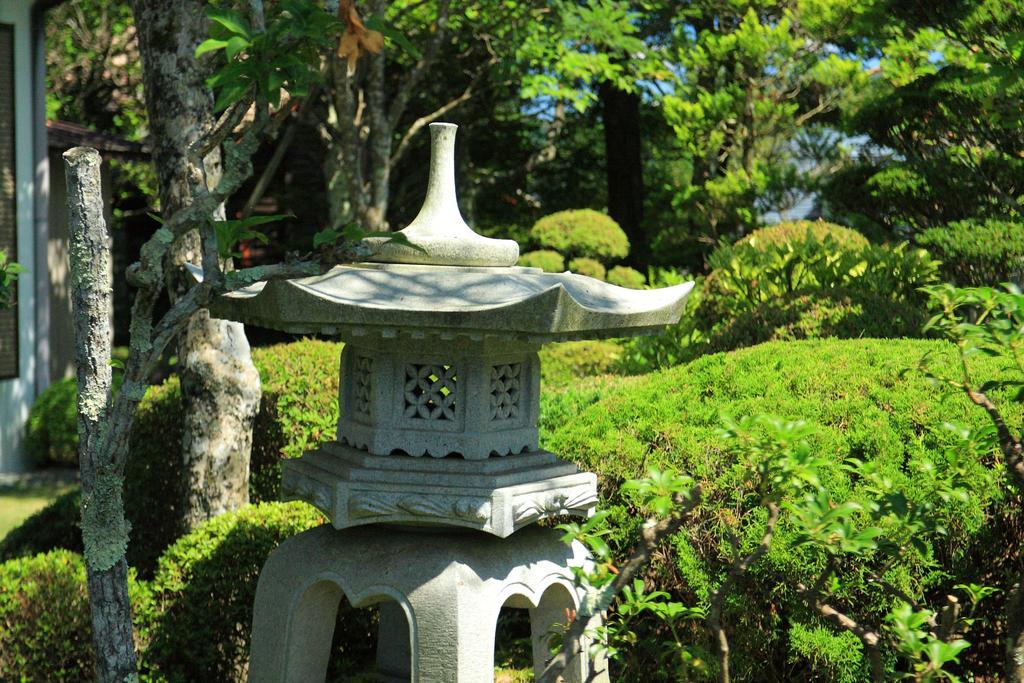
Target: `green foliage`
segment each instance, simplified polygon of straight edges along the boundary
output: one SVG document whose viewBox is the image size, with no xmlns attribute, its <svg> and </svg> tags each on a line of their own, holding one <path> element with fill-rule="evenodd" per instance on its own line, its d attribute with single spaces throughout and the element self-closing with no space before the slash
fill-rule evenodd
<svg viewBox="0 0 1024 683">
<path fill-rule="evenodd" d="M 520 255 L 517 266 L 540 268 L 545 272 L 556 273 L 560 273 L 565 271 L 565 261 L 561 254 L 555 251 L 546 249 L 529 251 Z"/>
<path fill-rule="evenodd" d="M 314 340 L 253 349 L 253 361 L 260 373 L 262 392 L 260 407 L 254 426 L 250 482 L 250 495 L 253 501 L 279 500 L 281 459 L 298 457 L 315 446 L 335 438 L 338 416 L 339 365 L 342 344 Z"/>
<path fill-rule="evenodd" d="M 210 37 L 196 48 L 196 55 L 224 52 L 224 61 L 206 82 L 216 93 L 215 110 L 222 110 L 241 100 L 250 93 L 275 107 L 279 105 L 282 88 L 292 96 L 305 96 L 313 84 L 319 82 L 320 53 L 332 48 L 344 25 L 339 20 L 319 5 L 298 0 L 284 0 L 267 6 L 266 30 L 257 30 L 250 24 L 248 16 L 235 10 L 221 7 L 211 7 L 206 11 L 210 22 Z"/>
<path fill-rule="evenodd" d="M 608 270 L 606 276 L 606 281 L 612 284 L 623 287 L 634 289 L 642 289 L 646 287 L 646 279 L 642 273 L 630 267 L 617 265 Z"/>
<path fill-rule="evenodd" d="M 596 340 L 585 340 L 546 345 L 540 352 L 541 374 L 545 391 L 555 388 L 567 387 L 583 378 L 613 372 L 621 354 L 621 346 L 613 342 Z"/>
<path fill-rule="evenodd" d="M 819 242 L 809 233 L 803 240 L 769 245 L 742 243 L 720 246 L 707 260 L 713 271 L 705 282 L 706 303 L 705 314 L 715 321 L 785 295 L 816 292 L 840 287 L 881 294 L 896 300 L 915 301 L 918 289 L 937 280 L 938 265 L 925 251 L 900 244 L 894 247 L 869 245 L 858 249 L 843 247 L 830 236 Z"/>
<path fill-rule="evenodd" d="M 80 496 L 78 490 L 72 490 L 60 496 L 48 506 L 30 516 L 0 539 L 0 561 L 23 557 L 27 557 L 55 549 L 65 549 L 81 554 L 83 548 L 79 516 Z"/>
<path fill-rule="evenodd" d="M 54 382 L 37 397 L 31 408 L 26 426 L 24 444 L 26 451 L 34 461 L 40 464 L 50 463 L 77 466 L 77 454 L 78 438 L 76 416 L 76 381 L 73 377 Z"/>
<path fill-rule="evenodd" d="M 942 263 L 941 270 L 944 279 L 960 286 L 988 286 L 1011 281 L 1020 282 L 1024 274 L 1024 223 L 989 219 L 984 221 L 960 221 L 925 230 L 918 236 L 918 243 L 927 248 Z"/>
<path fill-rule="evenodd" d="M 258 216 L 250 216 L 243 219 L 212 221 L 216 238 L 218 251 L 220 258 L 226 260 L 233 257 L 241 258 L 241 254 L 234 250 L 239 241 L 255 239 L 264 244 L 270 240 L 264 233 L 251 229 L 255 226 L 273 223 L 295 216 L 281 215 L 260 215 Z"/>
<path fill-rule="evenodd" d="M 9 261 L 5 250 L 0 250 L 0 308 L 9 308 L 14 306 L 16 302 L 15 300 L 16 290 L 15 284 L 20 274 L 27 270 L 18 263 L 13 261 Z"/>
<path fill-rule="evenodd" d="M 935 341 L 833 340 L 777 343 L 702 358 L 686 366 L 607 384 L 598 396 L 582 391 L 577 403 L 563 396 L 559 424 L 544 429 L 542 446 L 572 456 L 579 465 L 599 473 L 606 491 L 616 483 L 643 476 L 649 467 L 686 473 L 704 488 L 704 502 L 695 514 L 700 523 L 674 537 L 670 556 L 656 560 L 651 572 L 660 577 L 659 587 L 683 605 L 702 606 L 721 578 L 721 558 L 731 556 L 729 533 L 735 534 L 742 549 L 754 548 L 764 529 L 765 514 L 743 448 L 722 438 L 719 416 L 751 414 L 768 405 L 785 420 L 805 419 L 816 428 L 805 435 L 825 499 L 811 497 L 820 509 L 849 500 L 861 507 L 842 507 L 814 533 L 846 543 L 833 598 L 862 623 L 881 625 L 894 603 L 867 575 L 874 571 L 903 592 L 921 599 L 947 589 L 951 581 L 983 583 L 979 578 L 1015 571 L 1003 556 L 1013 546 L 1014 522 L 992 524 L 993 519 L 1018 519 L 1015 506 L 988 465 L 992 444 L 970 457 L 954 456 L 962 441 L 941 424 L 956 420 L 978 430 L 986 421 L 954 387 L 936 386 L 908 367 L 927 353 L 946 372 L 959 367 L 953 346 Z M 833 639 L 801 638 L 798 648 L 788 635 L 797 623 L 806 631 L 824 627 L 795 591 L 795 581 L 811 585 L 823 566 L 820 552 L 804 542 L 811 530 L 784 519 L 767 554 L 754 565 L 726 602 L 723 619 L 735 644 L 734 673 L 737 680 L 785 680 L 785 672 L 812 664 L 824 680 L 864 680 L 863 657 L 838 657 Z M 878 481 L 902 495 L 909 517 L 891 506 L 874 514 L 874 522 L 904 549 L 884 563 L 871 548 L 873 533 L 864 534 L 863 518 L 879 495 Z M 607 540 L 613 553 L 634 546 L 640 501 L 624 491 L 602 505 L 616 521 Z M 1003 645 L 997 636 L 980 634 L 960 660 L 975 673 L 989 672 Z M 657 657 L 641 635 L 638 654 L 622 678 L 662 680 Z M 976 357 L 978 375 L 999 376 L 1002 367 L 996 360 Z M 1019 426 L 1024 418 L 1024 406 L 1016 405 L 1007 412 L 1009 423 Z M 656 625 L 638 623 L 642 634 L 659 633 Z M 926 526 L 907 526 L 914 518 L 934 521 Z M 939 495 L 950 486 L 966 495 Z M 786 499 L 798 505 L 805 497 L 795 493 Z M 699 632 L 687 642 L 702 643 Z M 846 555 L 861 547 L 866 555 Z"/>
<path fill-rule="evenodd" d="M 205 680 L 233 681 L 243 674 L 248 657 L 253 607 L 258 576 L 267 557 L 282 540 L 326 521 L 315 510 L 302 503 L 252 505 L 210 520 L 172 544 L 161 557 L 153 581 L 138 582 L 132 573 L 129 582 L 142 680 L 152 683 L 170 683 Z M 90 617 L 82 557 L 63 549 L 33 557 L 14 559 L 0 564 L 0 680 L 49 681 L 82 681 L 94 678 Z M 369 610 L 354 610 L 343 601 L 340 607 L 331 680 L 348 680 L 343 676 L 369 666 L 373 658 L 374 613 Z"/>
<path fill-rule="evenodd" d="M 793 242 L 799 243 L 809 240 L 809 236 L 816 242 L 823 243 L 829 237 L 840 249 L 857 250 L 867 247 L 869 242 L 862 234 L 851 228 L 821 220 L 815 221 L 801 220 L 797 221 L 784 221 L 770 226 L 757 229 L 739 240 L 737 244 L 746 244 L 759 249 L 773 248 Z"/>
<path fill-rule="evenodd" d="M 64 550 L 58 550 L 49 553 L 0 563 L 0 679 L 28 683 L 49 683 L 53 681 L 85 681 L 94 679 L 94 659 L 91 640 L 91 624 L 84 565 L 80 556 Z"/>
<path fill-rule="evenodd" d="M 571 272 L 593 278 L 599 280 L 604 281 L 606 274 L 605 267 L 598 261 L 594 259 L 585 257 L 571 259 L 568 264 L 568 270 Z"/>
<path fill-rule="evenodd" d="M 629 243 L 626 234 L 616 222 L 605 214 L 589 209 L 563 211 L 543 217 L 535 223 L 531 231 L 531 239 L 544 248 L 556 251 L 568 258 L 579 257 L 591 258 L 605 263 L 626 257 L 629 252 Z"/>
<path fill-rule="evenodd" d="M 873 151 L 831 178 L 826 185 L 826 202 L 838 215 L 854 215 L 892 230 L 907 226 L 919 230 L 968 219 L 980 222 L 987 218 L 1020 221 L 1024 160 L 1015 152 L 1024 146 L 1024 118 L 1018 105 L 1024 92 L 1024 69 L 1018 55 L 1024 28 L 1024 15 L 1018 3 L 995 0 L 942 3 L 941 7 L 925 8 L 894 0 L 878 0 L 869 4 L 843 3 L 832 21 L 845 36 L 843 43 L 878 61 L 877 73 L 844 118 L 845 129 L 852 135 L 868 135 Z"/>
<path fill-rule="evenodd" d="M 926 319 L 920 305 L 857 289 L 835 288 L 807 294 L 786 294 L 728 316 L 708 332 L 705 343 L 699 348 L 705 352 L 726 351 L 762 343 L 767 341 L 834 338 L 847 339 L 864 337 L 873 338 L 920 337 Z"/>
<path fill-rule="evenodd" d="M 320 514 L 304 503 L 270 503 L 250 506 L 212 519 L 178 540 L 163 553 L 147 599 L 136 606 L 143 674 L 160 681 L 235 680 L 244 669 L 248 656 L 253 607 L 258 576 L 267 556 L 286 538 L 325 522 Z M 343 603 L 341 608 L 344 637 L 340 639 L 340 659 L 352 665 L 372 657 L 373 634 L 369 611 L 349 608 Z"/>
<path fill-rule="evenodd" d="M 775 231 L 758 232 L 731 245 L 722 243 L 707 260 L 713 271 L 695 286 L 680 323 L 659 335 L 630 342 L 623 357 L 623 369 L 632 373 L 689 361 L 704 353 L 726 350 L 777 339 L 884 337 L 918 336 L 924 319 L 921 310 L 922 296 L 918 289 L 937 280 L 938 264 L 922 249 L 915 249 L 904 243 L 893 247 L 870 244 L 851 231 L 821 223 L 816 235 L 815 223 L 795 223 Z"/>
</svg>

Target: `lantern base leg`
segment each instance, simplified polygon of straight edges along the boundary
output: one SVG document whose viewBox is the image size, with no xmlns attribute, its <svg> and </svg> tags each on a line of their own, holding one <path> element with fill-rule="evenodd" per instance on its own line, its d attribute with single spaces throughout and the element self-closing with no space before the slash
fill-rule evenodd
<svg viewBox="0 0 1024 683">
<path fill-rule="evenodd" d="M 343 595 L 357 608 L 380 604 L 380 632 L 376 664 L 382 680 L 422 683 L 489 683 L 493 682 L 495 625 L 502 606 L 530 610 L 535 672 L 543 669 L 549 655 L 550 630 L 566 621 L 566 610 L 576 610 L 580 601 L 570 567 L 587 565 L 589 559 L 581 545 L 565 546 L 554 529 L 527 528 L 504 540 L 476 531 L 443 531 L 369 527 L 338 530 L 325 526 L 299 534 L 283 543 L 269 558 L 260 576 L 255 605 L 249 683 L 321 683 L 325 679 L 338 604 Z M 563 676 L 567 683 L 587 681 L 591 663 L 581 656 Z M 593 664 L 601 673 L 591 681 L 609 681 L 605 662 Z"/>
</svg>

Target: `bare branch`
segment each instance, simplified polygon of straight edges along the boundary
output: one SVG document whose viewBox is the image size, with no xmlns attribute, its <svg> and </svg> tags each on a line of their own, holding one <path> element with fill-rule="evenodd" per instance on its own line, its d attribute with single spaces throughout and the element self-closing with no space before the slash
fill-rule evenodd
<svg viewBox="0 0 1024 683">
<path fill-rule="evenodd" d="M 985 410 L 996 429 L 1000 447 L 1005 459 L 1005 465 L 1015 484 L 1018 488 L 1024 489 L 1024 452 L 1020 439 L 1014 436 L 997 407 L 985 393 L 973 390 L 966 382 L 963 387 L 967 395 L 971 401 Z"/>
<path fill-rule="evenodd" d="M 389 130 L 395 130 L 415 88 L 426 75 L 433 64 L 447 35 L 447 21 L 450 10 L 450 0 L 440 0 L 438 7 L 435 31 L 429 43 L 414 67 L 402 78 L 395 92 L 387 117 Z"/>
<path fill-rule="evenodd" d="M 880 639 L 878 633 L 862 626 L 855 620 L 826 603 L 817 587 L 819 583 L 823 584 L 823 581 L 817 581 L 815 588 L 810 589 L 801 583 L 796 584 L 797 593 L 826 620 L 842 629 L 852 632 L 861 640 L 868 658 L 871 670 L 872 680 L 876 683 L 884 681 L 884 667 L 879 646 Z M 831 568 L 824 570 L 831 573 Z"/>
</svg>

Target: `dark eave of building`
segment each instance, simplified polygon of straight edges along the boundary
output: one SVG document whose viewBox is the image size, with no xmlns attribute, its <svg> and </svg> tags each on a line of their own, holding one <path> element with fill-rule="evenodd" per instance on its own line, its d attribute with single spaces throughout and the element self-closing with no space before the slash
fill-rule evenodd
<svg viewBox="0 0 1024 683">
<path fill-rule="evenodd" d="M 137 160 L 149 159 L 150 154 L 149 146 L 142 143 L 131 141 L 118 136 L 94 131 L 78 124 L 62 121 L 46 121 L 48 147 L 62 152 L 77 146 L 88 146 L 96 149 L 106 158 Z"/>
</svg>

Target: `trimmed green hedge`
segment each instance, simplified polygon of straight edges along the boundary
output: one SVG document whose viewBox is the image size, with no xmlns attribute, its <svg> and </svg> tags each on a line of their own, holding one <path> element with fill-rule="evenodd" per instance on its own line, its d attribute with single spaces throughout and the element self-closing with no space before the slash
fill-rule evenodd
<svg viewBox="0 0 1024 683">
<path fill-rule="evenodd" d="M 210 520 L 176 541 L 161 557 L 153 581 L 138 581 L 132 573 L 129 583 L 141 679 L 147 683 L 180 683 L 243 680 L 248 656 L 254 601 L 259 573 L 268 555 L 286 538 L 324 523 L 324 518 L 309 506 L 299 503 L 267 503 L 246 507 Z M 90 616 L 82 556 L 63 549 L 0 563 L 0 680 L 38 683 L 87 681 L 94 678 Z M 329 681 L 341 681 L 372 666 L 376 612 L 356 609 L 341 601 Z"/>
<path fill-rule="evenodd" d="M 615 492 L 621 481 L 641 476 L 650 468 L 672 466 L 694 476 L 704 486 L 706 503 L 695 514 L 702 522 L 691 531 L 680 533 L 649 574 L 655 586 L 669 590 L 688 604 L 705 604 L 709 591 L 720 579 L 730 551 L 723 526 L 751 501 L 744 491 L 745 472 L 735 469 L 719 433 L 721 415 L 771 413 L 816 424 L 821 428 L 812 446 L 833 462 L 822 477 L 835 501 L 866 496 L 865 483 L 843 464 L 854 457 L 878 467 L 918 505 L 934 504 L 949 534 L 921 534 L 926 552 L 908 551 L 906 559 L 890 569 L 844 561 L 839 602 L 855 617 L 877 626 L 888 607 L 884 594 L 864 578 L 868 569 L 883 571 L 889 580 L 910 592 L 927 594 L 936 604 L 955 583 L 973 582 L 1005 586 L 1016 566 L 1022 517 L 1018 498 L 1006 498 L 1002 472 L 979 463 L 965 473 L 975 494 L 967 501 L 922 500 L 930 472 L 917 468 L 924 456 L 942 461 L 943 448 L 953 442 L 942 423 L 959 422 L 976 427 L 987 425 L 986 416 L 953 388 L 934 385 L 913 368 L 918 359 L 931 352 L 935 370 L 956 376 L 958 358 L 952 345 L 936 341 L 831 340 L 772 343 L 702 358 L 689 364 L 640 377 L 620 378 L 596 391 L 561 396 L 548 409 L 558 409 L 558 419 L 545 421 L 541 446 L 572 458 L 582 467 L 599 473 L 616 530 L 613 541 L 623 552 L 635 543 L 643 515 Z M 781 526 L 769 555 L 746 576 L 726 606 L 725 620 L 734 646 L 735 681 L 787 680 L 787 672 L 813 670 L 820 680 L 866 680 L 861 657 L 851 660 L 847 649 L 859 646 L 818 619 L 794 595 L 795 580 L 812 581 L 814 569 L 793 541 L 793 528 Z M 974 645 L 964 655 L 965 666 L 991 674 L 1000 661 L 1002 644 L 983 628 L 969 637 Z M 633 669 L 620 672 L 621 680 L 660 679 L 656 666 L 661 639 L 649 633 L 639 641 Z M 737 531 L 744 547 L 754 547 L 763 529 L 763 515 Z M 979 357 L 974 370 L 976 378 L 999 378 L 999 364 Z M 1007 404 L 1007 416 L 1014 425 L 1021 425 L 1024 405 Z M 694 642 L 706 642 L 703 630 L 695 625 Z M 990 607 L 997 613 L 1003 608 L 997 599 Z"/>
<path fill-rule="evenodd" d="M 56 463 L 66 465 L 77 466 L 77 449 L 78 439 L 76 419 L 76 379 L 70 378 L 53 383 L 38 395 L 31 409 L 25 428 L 24 445 L 27 454 L 38 464 Z"/>
<path fill-rule="evenodd" d="M 751 346 L 768 341 L 836 338 L 843 339 L 920 337 L 922 328 L 926 320 L 926 312 L 921 305 L 891 299 L 883 295 L 853 289 L 838 288 L 807 294 L 787 294 L 726 318 L 708 334 L 705 352 L 711 353 Z"/>
<path fill-rule="evenodd" d="M 647 283 L 645 276 L 638 271 L 630 267 L 622 266 L 617 265 L 609 269 L 606 277 L 606 281 L 615 285 L 635 289 L 644 289 Z"/>
<path fill-rule="evenodd" d="M 1019 283 L 1024 275 L 1024 223 L 994 220 L 990 219 L 982 222 L 961 221 L 923 231 L 917 241 L 932 252 L 942 263 L 941 271 L 945 279 L 962 287 L 971 286 L 992 286 L 1006 282 L 1015 281 Z"/>
<path fill-rule="evenodd" d="M 542 249 L 522 253 L 519 257 L 517 265 L 524 267 L 530 267 L 539 268 L 545 272 L 554 273 L 560 273 L 565 271 L 565 261 L 560 253 L 550 250 Z"/>
<path fill-rule="evenodd" d="M 579 257 L 569 261 L 568 266 L 568 271 L 603 281 L 604 281 L 606 276 L 606 269 L 600 262 L 593 258 Z"/>
<path fill-rule="evenodd" d="M 531 239 L 543 249 L 553 250 L 568 258 L 579 257 L 591 258 L 604 263 L 624 258 L 628 255 L 630 245 L 624 231 L 614 220 L 605 214 L 589 209 L 560 211 L 537 220 L 530 232 Z"/>
<path fill-rule="evenodd" d="M 762 250 L 768 247 L 806 240 L 808 233 L 819 242 L 829 238 L 835 241 L 840 247 L 859 250 L 869 245 L 869 240 L 859 232 L 849 227 L 823 221 L 796 220 L 798 221 L 785 221 L 758 229 L 740 239 L 736 244 L 747 244 Z"/>
<path fill-rule="evenodd" d="M 56 550 L 49 553 L 0 563 L 0 680 L 27 683 L 48 683 L 94 680 L 95 665 L 91 639 L 91 625 L 83 562 L 80 556 L 65 550 Z"/>
</svg>

